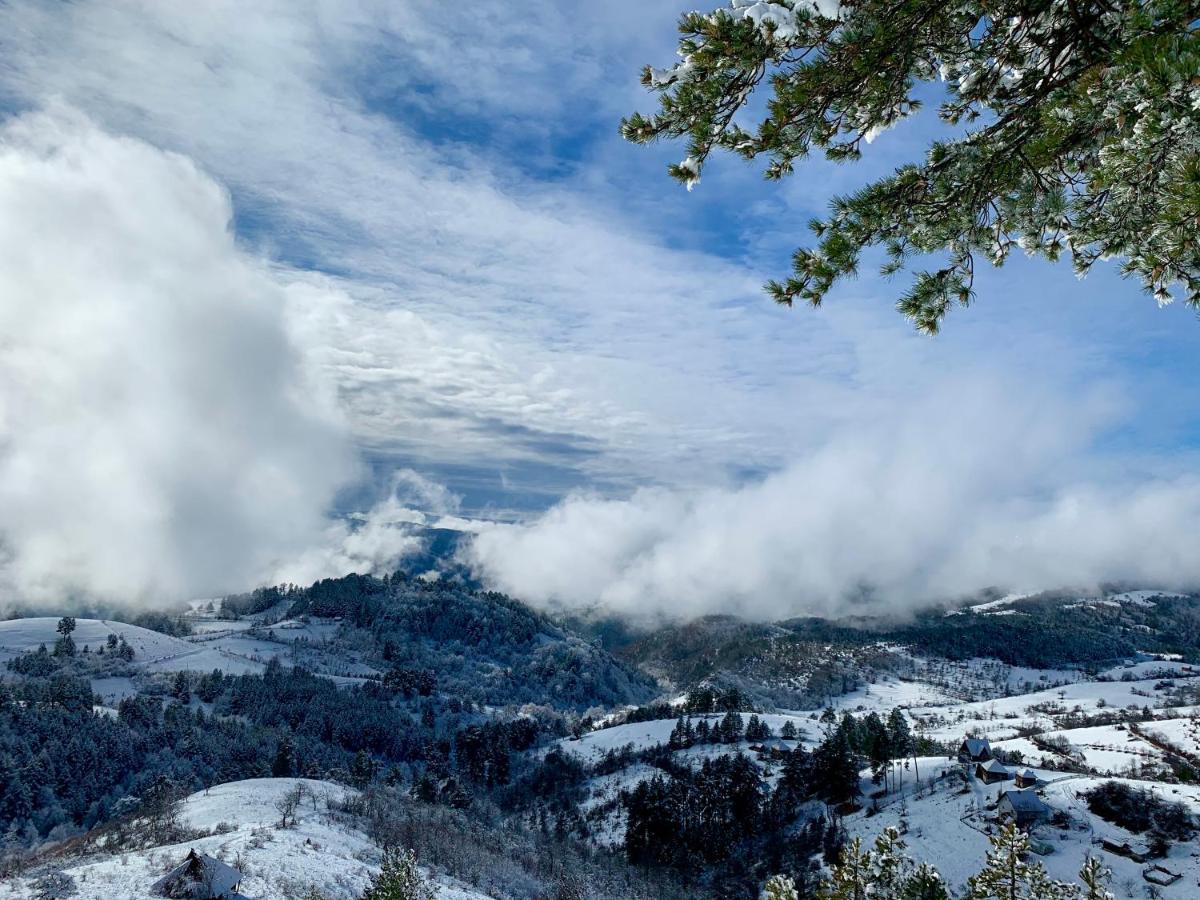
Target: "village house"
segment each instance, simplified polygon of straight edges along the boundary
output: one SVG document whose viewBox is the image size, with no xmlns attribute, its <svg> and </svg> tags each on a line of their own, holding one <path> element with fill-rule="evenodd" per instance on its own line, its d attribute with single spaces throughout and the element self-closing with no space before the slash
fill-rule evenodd
<svg viewBox="0 0 1200 900">
<path fill-rule="evenodd" d="M 1031 790 L 1005 790 L 997 801 L 997 816 L 1002 821 L 1011 821 L 1020 828 L 1025 829 L 1048 818 L 1050 813 L 1049 807 Z"/>
<path fill-rule="evenodd" d="M 152 886 L 151 890 L 155 895 L 182 900 L 246 900 L 239 892 L 242 875 L 238 870 L 213 857 L 196 853 L 193 848 L 179 866 L 174 868 Z"/>
<path fill-rule="evenodd" d="M 1006 767 L 994 759 L 989 759 L 977 764 L 975 770 L 975 774 L 977 778 L 987 784 L 1001 781 L 1010 780 L 1011 774 Z"/>
<path fill-rule="evenodd" d="M 1038 783 L 1039 779 L 1035 772 L 1030 768 L 1026 768 L 1016 773 L 1015 778 L 1015 784 L 1017 788 L 1026 788 L 1035 787 Z"/>
<path fill-rule="evenodd" d="M 964 739 L 958 751 L 958 758 L 960 762 L 982 762 L 992 759 L 993 755 L 989 740 L 985 738 L 968 738 Z"/>
</svg>

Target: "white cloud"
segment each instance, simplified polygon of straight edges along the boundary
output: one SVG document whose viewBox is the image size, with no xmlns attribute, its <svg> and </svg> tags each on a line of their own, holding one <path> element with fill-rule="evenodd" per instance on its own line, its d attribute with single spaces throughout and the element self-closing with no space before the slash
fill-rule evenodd
<svg viewBox="0 0 1200 900">
<path fill-rule="evenodd" d="M 0 131 L 0 417 L 0 582 L 8 599 L 60 599 L 75 591 L 124 600 L 170 598 L 248 586 L 276 563 L 322 537 L 335 492 L 357 474 L 356 455 L 339 414 L 287 333 L 286 309 L 293 286 L 283 273 L 237 249 L 230 227 L 231 207 L 227 193 L 186 158 L 103 132 L 77 113 L 61 108 L 9 120 Z"/>
<path fill-rule="evenodd" d="M 0 6 L 0 101 L 35 109 L 61 96 L 102 126 L 65 137 L 86 177 L 40 196 L 10 250 L 72 241 L 68 254 L 33 275 L 75 280 L 51 305 L 46 335 L 22 318 L 0 351 L 19 388 L 2 396 L 3 423 L 93 420 L 61 431 L 33 426 L 18 448 L 43 435 L 48 462 L 30 462 L 40 480 L 10 480 L 27 519 L 12 536 L 23 584 L 84 584 L 108 591 L 246 588 L 263 570 L 305 577 L 370 566 L 413 547 L 404 523 L 411 503 L 388 496 L 354 528 L 325 517 L 337 488 L 354 474 L 352 443 L 427 472 L 443 466 L 503 484 L 520 466 L 555 465 L 567 483 L 667 486 L 615 504 L 572 499 L 537 525 L 480 538 L 480 562 L 511 590 L 629 606 L 640 590 L 683 610 L 667 586 L 690 560 L 687 546 L 732 546 L 723 561 L 697 559 L 696 610 L 733 596 L 746 610 L 775 608 L 767 596 L 835 595 L 859 576 L 869 548 L 897 593 L 957 584 L 957 572 L 986 576 L 1000 565 L 972 558 L 954 538 L 969 525 L 992 546 L 1017 547 L 985 532 L 978 509 L 1006 510 L 1030 534 L 1070 497 L 1101 506 L 1137 495 L 1136 455 L 1196 421 L 1192 369 L 1142 376 L 1161 357 L 1195 358 L 1175 309 L 1152 325 L 1108 296 L 1017 262 L 1002 285 L 933 343 L 916 338 L 886 303 L 899 287 L 868 285 L 817 313 L 771 308 L 758 287 L 797 240 L 797 218 L 771 193 L 713 167 L 703 189 L 685 200 L 641 149 L 616 144 L 615 117 L 648 101 L 636 86 L 637 65 L 670 58 L 676 9 L 631 2 L 586 5 L 483 3 L 457 18 L 436 2 L 303 2 L 181 4 L 86 0 L 66 5 L 13 0 Z M 914 407 L 913 397 L 942 398 L 954 382 L 981 389 L 987 414 L 969 428 Z M 922 502 L 896 487 L 924 477 L 932 459 L 954 491 L 925 528 Z M 843 538 L 879 509 L 910 525 L 894 534 L 872 519 L 861 542 L 818 542 L 830 520 Z M 243 241 L 296 268 L 269 265 L 236 249 L 226 227 L 230 203 L 216 182 L 231 189 Z M 940 439 L 910 440 L 892 459 L 887 452 L 909 409 Z M 1101 424 L 1136 425 L 1139 436 L 1116 454 L 1100 446 Z M 580 138 L 579 160 L 561 161 L 554 150 L 601 123 L 611 142 Z M 1080 385 L 1102 378 L 1117 399 L 1075 403 Z M 206 374 L 163 382 L 145 376 L 163 364 Z M 205 446 L 197 421 L 230 437 L 227 453 Z M 708 227 L 721 234 L 716 254 L 689 250 Z M 811 199 L 822 168 L 787 186 Z M 584 556 L 554 535 L 556 523 L 593 551 Z M 724 516 L 742 523 L 745 539 L 711 524 Z M 78 312 L 89 287 L 111 300 Z M 789 558 L 808 560 L 803 578 L 783 572 Z M 97 346 L 52 328 L 109 336 Z M 737 490 L 746 473 L 780 473 Z M 813 537 L 793 546 L 765 530 Z M 43 167 L 69 169 L 66 159 L 44 154 Z M 971 430 L 990 437 L 974 459 Z M 234 422 L 203 415 L 225 403 Z M 33 150 L 12 149 L 7 157 L 27 165 Z M 742 249 L 763 259 L 755 269 L 740 261 Z M 654 168 L 651 188 L 629 173 Z M 270 477 L 282 492 L 260 504 Z M 240 331 L 211 327 L 249 319 Z"/>
<path fill-rule="evenodd" d="M 395 569 L 398 562 L 424 549 L 424 541 L 413 526 L 436 526 L 447 522 L 458 531 L 471 523 L 456 521 L 454 515 L 460 504 L 459 498 L 442 485 L 435 483 L 411 470 L 401 470 L 393 474 L 389 492 L 367 511 L 331 522 L 320 539 L 290 558 L 283 560 L 267 580 L 271 583 L 309 584 L 323 578 L 340 576 L 349 573 L 383 573 Z"/>
<path fill-rule="evenodd" d="M 1048 396 L 1045 391 L 1013 391 L 1013 380 L 1002 384 L 970 380 L 953 388 L 935 388 L 919 404 L 905 405 L 802 453 L 783 470 L 746 486 L 692 491 L 647 489 L 621 501 L 573 495 L 532 523 L 495 526 L 480 533 L 465 554 L 477 572 L 502 589 L 544 604 L 645 616 L 685 617 L 727 611 L 760 618 L 905 610 L 970 594 L 988 585 L 1031 591 L 1060 586 L 1092 586 L 1104 580 L 1133 579 L 1155 587 L 1200 583 L 1200 561 L 1191 550 L 1200 521 L 1200 480 L 1190 475 L 1091 481 L 1083 455 L 1115 411 L 1103 396 Z"/>
</svg>

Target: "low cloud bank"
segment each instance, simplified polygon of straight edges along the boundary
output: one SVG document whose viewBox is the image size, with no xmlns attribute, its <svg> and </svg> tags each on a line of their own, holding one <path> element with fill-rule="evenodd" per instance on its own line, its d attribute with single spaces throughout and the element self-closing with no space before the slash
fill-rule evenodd
<svg viewBox="0 0 1200 900">
<path fill-rule="evenodd" d="M 307 585 L 323 578 L 336 577 L 350 573 L 379 574 L 394 571 L 403 560 L 426 549 L 423 528 L 444 526 L 463 531 L 473 524 L 457 518 L 462 499 L 441 485 L 406 468 L 393 474 L 387 494 L 364 513 L 356 513 L 330 523 L 319 541 L 275 569 L 268 581 L 272 583 L 288 583 Z"/>
<path fill-rule="evenodd" d="M 1200 582 L 1200 558 L 1193 549 L 1200 522 L 1200 479 L 1187 475 L 1152 477 L 1097 469 L 1093 445 L 1120 412 L 1106 394 L 1048 397 L 1049 388 L 999 381 L 970 381 L 930 392 L 924 399 L 799 453 L 789 467 L 751 484 L 689 491 L 645 489 L 623 500 L 573 495 L 531 523 L 491 526 L 466 551 L 475 571 L 500 589 L 539 603 L 641 616 L 687 617 L 728 611 L 760 619 L 880 611 L 900 613 L 941 600 L 967 596 L 989 586 L 1030 591 L 1126 579 L 1164 588 Z"/>
</svg>

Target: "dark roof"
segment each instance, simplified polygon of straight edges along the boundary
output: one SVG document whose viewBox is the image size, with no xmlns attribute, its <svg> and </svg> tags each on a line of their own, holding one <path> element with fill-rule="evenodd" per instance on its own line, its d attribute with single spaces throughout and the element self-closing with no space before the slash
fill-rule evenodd
<svg viewBox="0 0 1200 900">
<path fill-rule="evenodd" d="M 1041 813 L 1048 810 L 1047 805 L 1031 790 L 1009 790 L 1002 793 L 1000 801 L 1007 799 L 1015 812 Z"/>
<path fill-rule="evenodd" d="M 989 760 L 978 763 L 978 768 L 982 768 L 986 772 L 993 774 L 1008 774 L 1008 770 L 1005 766 L 994 759 Z"/>
<path fill-rule="evenodd" d="M 154 892 L 163 896 L 200 898 L 198 900 L 233 896 L 243 877 L 238 870 L 215 858 L 189 850 L 188 855 L 182 863 L 170 871 L 151 887 Z"/>
<path fill-rule="evenodd" d="M 967 750 L 972 756 L 976 756 L 985 750 L 989 752 L 991 751 L 989 739 L 983 738 L 966 738 L 963 743 Z"/>
</svg>

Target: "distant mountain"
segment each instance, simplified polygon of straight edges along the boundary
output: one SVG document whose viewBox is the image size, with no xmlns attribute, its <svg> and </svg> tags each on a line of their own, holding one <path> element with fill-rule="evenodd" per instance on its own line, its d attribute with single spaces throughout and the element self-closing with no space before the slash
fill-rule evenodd
<svg viewBox="0 0 1200 900">
<path fill-rule="evenodd" d="M 1200 596 L 1142 589 L 1092 596 L 1060 591 L 1022 597 L 1000 597 L 955 610 L 931 609 L 905 621 L 868 616 L 842 619 L 799 618 L 772 623 L 752 623 L 729 616 L 710 616 L 635 633 L 610 621 L 576 625 L 602 637 L 617 656 L 682 690 L 704 683 L 729 683 L 765 701 L 794 706 L 812 706 L 882 672 L 903 672 L 908 665 L 906 652 L 958 661 L 979 657 L 997 659 L 1009 665 L 1036 668 L 1095 667 L 1145 653 L 1176 654 L 1187 660 L 1200 660 Z"/>
</svg>

